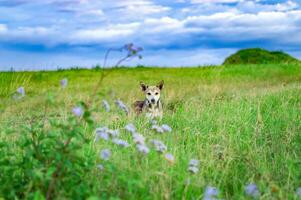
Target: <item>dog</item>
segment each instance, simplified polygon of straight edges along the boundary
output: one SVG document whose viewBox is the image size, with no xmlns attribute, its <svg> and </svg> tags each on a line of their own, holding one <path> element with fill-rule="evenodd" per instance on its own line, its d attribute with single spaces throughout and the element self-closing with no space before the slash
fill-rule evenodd
<svg viewBox="0 0 301 200">
<path fill-rule="evenodd" d="M 163 115 L 163 111 L 162 104 L 160 97 L 162 89 L 163 89 L 164 81 L 162 80 L 158 85 L 154 86 L 149 86 L 140 81 L 140 84 L 141 88 L 145 95 L 145 100 L 143 101 L 136 101 L 134 104 L 135 110 L 138 115 L 139 115 L 144 112 L 145 112 L 146 117 L 152 120 L 152 119 L 159 118 L 157 119 L 162 119 Z"/>
</svg>

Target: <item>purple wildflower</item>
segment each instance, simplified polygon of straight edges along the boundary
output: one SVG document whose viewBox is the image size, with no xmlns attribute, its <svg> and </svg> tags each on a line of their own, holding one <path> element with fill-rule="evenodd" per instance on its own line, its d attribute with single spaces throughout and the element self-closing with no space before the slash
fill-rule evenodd
<svg viewBox="0 0 301 200">
<path fill-rule="evenodd" d="M 136 128 L 133 124 L 129 123 L 131 124 L 127 124 L 125 127 L 125 129 L 129 132 L 133 134 L 136 132 Z"/>
<path fill-rule="evenodd" d="M 162 129 L 163 128 L 157 125 L 154 125 L 150 128 L 153 130 L 157 132 L 158 133 L 164 133 L 164 130 Z"/>
<path fill-rule="evenodd" d="M 207 186 L 205 190 L 204 197 L 203 199 L 206 200 L 211 200 L 216 199 L 216 195 L 217 196 L 219 192 L 217 188 L 216 187 L 208 186 Z"/>
<path fill-rule="evenodd" d="M 119 130 L 115 129 L 117 130 L 112 130 L 108 129 L 107 132 L 111 137 L 118 137 L 119 135 Z"/>
<path fill-rule="evenodd" d="M 160 127 L 162 128 L 164 132 L 171 132 L 172 131 L 171 127 L 166 124 L 164 124 Z"/>
<path fill-rule="evenodd" d="M 199 160 L 195 159 L 191 159 L 189 163 L 188 170 L 190 172 L 195 174 L 196 173 L 199 171 Z"/>
<path fill-rule="evenodd" d="M 196 174 L 199 170 L 199 168 L 194 166 L 189 166 L 188 169 L 188 171 L 194 174 Z"/>
<path fill-rule="evenodd" d="M 161 153 L 162 153 L 167 150 L 167 146 L 162 142 L 158 140 L 152 140 L 152 142 L 155 147 L 156 151 L 160 152 Z"/>
<path fill-rule="evenodd" d="M 124 47 L 124 48 L 128 53 L 128 57 L 135 56 L 133 55 L 137 55 L 139 56 L 139 59 L 141 55 L 138 55 L 139 51 L 140 52 L 144 50 L 143 49 L 142 47 L 137 47 L 133 45 L 135 44 L 131 43 L 128 43 L 130 44 L 126 44 Z"/>
<path fill-rule="evenodd" d="M 111 156 L 111 151 L 109 149 L 105 149 L 100 152 L 100 156 L 102 160 L 109 160 L 109 159 Z"/>
<path fill-rule="evenodd" d="M 74 107 L 72 110 L 73 114 L 78 117 L 81 117 L 82 116 L 84 112 L 82 108 L 78 106 L 79 107 Z"/>
<path fill-rule="evenodd" d="M 107 132 L 109 130 L 108 127 L 104 126 L 105 127 L 97 128 L 96 131 L 101 132 Z"/>
<path fill-rule="evenodd" d="M 65 77 L 64 79 L 60 80 L 60 84 L 62 88 L 66 88 L 68 83 L 68 81 Z"/>
<path fill-rule="evenodd" d="M 105 100 L 102 101 L 103 106 L 108 113 L 110 111 L 110 107 L 109 103 Z"/>
<path fill-rule="evenodd" d="M 260 196 L 260 192 L 256 184 L 254 183 L 250 183 L 252 184 L 247 184 L 249 185 L 245 186 L 245 191 L 246 195 L 253 197 L 255 199 L 259 197 Z"/>
<path fill-rule="evenodd" d="M 98 139 L 101 138 L 105 140 L 109 140 L 109 134 L 107 132 L 108 128 L 107 127 L 103 127 L 101 128 L 97 128 L 95 132 L 96 132 L 96 141 L 100 140 Z"/>
<path fill-rule="evenodd" d="M 142 144 L 138 144 L 137 146 L 137 150 L 142 153 L 146 155 L 148 154 L 150 150 L 149 149 L 146 145 Z"/>
<path fill-rule="evenodd" d="M 170 153 L 166 153 L 165 155 L 165 159 L 171 163 L 173 163 L 175 160 L 174 156 Z"/>
<path fill-rule="evenodd" d="M 126 50 L 130 51 L 134 45 L 133 43 L 127 43 L 129 44 L 125 44 L 124 47 Z"/>
<path fill-rule="evenodd" d="M 136 144 L 144 144 L 145 143 L 145 139 L 143 135 L 135 133 L 134 135 L 133 133 L 133 139 Z"/>
<path fill-rule="evenodd" d="M 115 102 L 117 106 L 127 114 L 129 114 L 129 110 L 125 104 L 120 100 L 116 100 Z"/>
<path fill-rule="evenodd" d="M 129 146 L 128 142 L 124 140 L 116 138 L 115 137 L 112 141 L 113 143 L 122 147 L 126 147 L 125 148 Z"/>
<path fill-rule="evenodd" d="M 25 91 L 24 87 L 20 87 L 17 89 L 17 94 L 18 92 L 21 96 L 25 96 Z"/>
<path fill-rule="evenodd" d="M 199 160 L 195 159 L 191 159 L 189 163 L 189 166 L 193 166 L 198 167 L 199 165 Z"/>
<path fill-rule="evenodd" d="M 103 139 L 105 140 L 109 140 L 109 135 L 105 132 L 101 132 L 96 136 L 98 136 Z"/>
</svg>

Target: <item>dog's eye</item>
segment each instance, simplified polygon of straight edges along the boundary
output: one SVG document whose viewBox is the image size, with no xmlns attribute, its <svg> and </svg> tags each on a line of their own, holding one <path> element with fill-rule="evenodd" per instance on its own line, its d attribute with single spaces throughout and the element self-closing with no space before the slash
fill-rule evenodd
<svg viewBox="0 0 301 200">
<path fill-rule="evenodd" d="M 151 95 L 151 93 L 146 93 L 149 95 Z"/>
<path fill-rule="evenodd" d="M 156 92 L 155 95 L 158 95 L 158 92 Z"/>
</svg>

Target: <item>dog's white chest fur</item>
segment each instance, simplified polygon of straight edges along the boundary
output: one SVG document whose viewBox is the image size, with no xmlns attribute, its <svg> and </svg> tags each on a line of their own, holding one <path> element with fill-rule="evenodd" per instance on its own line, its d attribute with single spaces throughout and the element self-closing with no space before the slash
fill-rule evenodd
<svg viewBox="0 0 301 200">
<path fill-rule="evenodd" d="M 161 103 L 159 100 L 158 105 L 155 105 L 151 104 L 147 107 L 146 112 L 146 117 L 151 119 L 158 118 L 162 119 L 163 115 L 163 112 Z"/>
</svg>

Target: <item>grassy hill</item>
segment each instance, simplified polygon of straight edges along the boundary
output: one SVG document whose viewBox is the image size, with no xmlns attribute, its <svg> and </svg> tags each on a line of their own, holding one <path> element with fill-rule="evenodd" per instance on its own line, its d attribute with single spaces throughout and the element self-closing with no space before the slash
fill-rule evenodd
<svg viewBox="0 0 301 200">
<path fill-rule="evenodd" d="M 90 101 L 101 76 L 102 70 L 68 70 L 49 72 L 12 72 L 0 73 L 0 199 L 45 199 L 46 195 L 50 199 L 203 199 L 207 185 L 219 189 L 218 199 L 253 199 L 245 197 L 245 186 L 250 183 L 255 183 L 260 191 L 260 199 L 297 199 L 296 192 L 301 183 L 301 133 L 301 69 L 300 65 L 237 65 L 202 68 L 165 68 L 114 69 L 103 81 L 94 101 Z M 164 105 L 164 118 L 159 124 L 168 124 L 173 130 L 169 133 L 160 134 L 153 131 L 147 119 L 132 114 L 128 116 L 115 105 L 114 100 L 120 99 L 129 107 L 136 100 L 144 98 L 138 83 L 142 80 L 149 84 L 155 84 L 162 79 L 166 81 L 162 98 Z M 127 141 L 130 146 L 126 148 L 114 144 L 111 139 L 107 141 L 102 139 L 95 140 L 95 128 L 107 126 L 111 129 L 120 129 L 119 138 Z M 150 149 L 149 154 L 145 155 L 138 151 L 130 133 L 124 129 L 127 123 L 133 123 L 139 133 L 145 137 L 145 143 Z M 191 158 L 200 160 L 199 172 L 193 174 L 187 170 Z M 162 141 L 168 148 L 163 154 L 156 152 L 152 143 L 153 139 Z M 86 101 L 85 114 L 80 118 L 73 115 L 72 109 Z M 12 98 L 16 89 L 21 86 L 25 88 L 24 98 Z M 100 152 L 105 149 L 111 150 L 111 156 L 107 161 L 100 158 Z M 111 108 L 108 113 L 102 106 L 102 99 L 107 100 Z M 64 77 L 69 80 L 66 88 L 60 87 L 60 82 Z M 164 154 L 170 152 L 174 157 L 174 161 L 166 159 Z"/>
<path fill-rule="evenodd" d="M 223 62 L 224 65 L 237 64 L 277 64 L 281 63 L 283 64 L 296 63 L 300 62 L 300 61 L 286 53 L 279 51 L 268 51 L 263 49 L 257 48 L 254 48 L 250 49 L 246 49 L 240 50 L 234 54 L 225 59 L 224 64 Z"/>
</svg>

